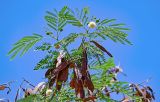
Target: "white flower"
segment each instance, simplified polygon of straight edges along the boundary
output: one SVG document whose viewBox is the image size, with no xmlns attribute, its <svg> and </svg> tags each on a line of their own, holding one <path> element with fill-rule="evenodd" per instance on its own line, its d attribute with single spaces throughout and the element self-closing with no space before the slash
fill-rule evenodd
<svg viewBox="0 0 160 102">
<path fill-rule="evenodd" d="M 46 96 L 50 96 L 53 91 L 51 89 L 47 89 L 46 94 Z"/>
<path fill-rule="evenodd" d="M 90 23 L 89 21 L 88 27 L 91 28 L 95 28 L 96 27 L 96 23 L 92 21 Z"/>
</svg>

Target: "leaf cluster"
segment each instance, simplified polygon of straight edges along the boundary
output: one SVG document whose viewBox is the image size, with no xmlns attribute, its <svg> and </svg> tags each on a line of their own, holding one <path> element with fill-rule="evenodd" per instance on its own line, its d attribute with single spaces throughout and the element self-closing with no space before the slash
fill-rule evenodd
<svg viewBox="0 0 160 102">
<path fill-rule="evenodd" d="M 14 44 L 12 49 L 8 52 L 8 55 L 12 55 L 11 58 L 12 59 L 14 59 L 15 58 L 17 54 L 21 52 L 20 56 L 23 56 L 29 49 L 43 38 L 42 36 L 37 34 L 33 34 L 32 36 L 28 36 L 24 37 Z"/>
</svg>

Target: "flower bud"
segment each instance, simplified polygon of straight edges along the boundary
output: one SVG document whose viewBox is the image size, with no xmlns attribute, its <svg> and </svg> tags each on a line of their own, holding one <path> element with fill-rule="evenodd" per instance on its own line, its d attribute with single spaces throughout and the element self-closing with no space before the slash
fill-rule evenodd
<svg viewBox="0 0 160 102">
<path fill-rule="evenodd" d="M 53 46 L 57 49 L 61 48 L 60 47 L 60 45 L 58 44 Z"/>
<path fill-rule="evenodd" d="M 46 96 L 50 96 L 53 91 L 51 89 L 47 89 L 46 94 Z"/>
<path fill-rule="evenodd" d="M 96 23 L 92 21 L 90 23 L 89 21 L 88 27 L 91 28 L 95 28 L 96 27 Z"/>
</svg>

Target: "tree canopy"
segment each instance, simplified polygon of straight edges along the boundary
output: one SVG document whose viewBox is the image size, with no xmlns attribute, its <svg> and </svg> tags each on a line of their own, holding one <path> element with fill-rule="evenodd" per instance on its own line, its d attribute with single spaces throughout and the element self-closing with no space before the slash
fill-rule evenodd
<svg viewBox="0 0 160 102">
<path fill-rule="evenodd" d="M 91 16 L 88 7 L 84 8 L 80 10 L 76 9 L 73 10 L 66 6 L 65 6 L 59 10 L 47 11 L 46 14 L 45 19 L 49 28 L 46 32 L 45 36 L 38 34 L 34 34 L 30 36 L 26 36 L 21 39 L 13 45 L 13 48 L 9 51 L 8 55 L 10 55 L 12 60 L 18 55 L 23 56 L 30 49 L 34 46 L 37 51 L 42 51 L 46 52 L 46 56 L 38 62 L 35 66 L 34 70 L 44 69 L 45 73 L 45 77 L 49 81 L 40 83 L 36 86 L 32 85 L 30 89 L 21 87 L 18 89 L 15 101 L 22 102 L 30 102 L 34 100 L 36 102 L 72 102 L 76 101 L 81 102 L 81 101 L 86 102 L 125 102 L 149 102 L 154 100 L 154 96 L 153 91 L 150 86 L 144 86 L 141 84 L 136 84 L 122 81 L 118 80 L 117 75 L 118 74 L 123 72 L 122 68 L 114 63 L 114 56 L 110 51 L 103 46 L 102 42 L 109 40 L 109 39 L 116 43 L 132 45 L 132 44 L 127 38 L 128 35 L 127 32 L 129 30 L 124 23 L 117 23 L 116 19 L 102 18 L 98 18 L 95 16 Z M 73 32 L 71 27 L 67 35 L 63 33 L 66 26 L 73 27 L 77 27 L 77 32 Z M 51 38 L 51 41 L 41 42 L 45 37 Z M 23 91 L 25 96 L 20 98 L 19 91 Z M 120 99 L 115 99 L 111 96 L 116 96 Z M 35 46 L 38 42 L 40 46 Z M 69 47 L 75 45 L 75 42 L 77 46 Z M 26 82 L 26 80 L 23 81 Z"/>
</svg>

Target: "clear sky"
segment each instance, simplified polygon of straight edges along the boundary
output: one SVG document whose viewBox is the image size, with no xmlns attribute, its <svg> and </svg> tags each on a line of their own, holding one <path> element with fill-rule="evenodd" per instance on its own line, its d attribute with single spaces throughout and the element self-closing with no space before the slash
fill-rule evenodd
<svg viewBox="0 0 160 102">
<path fill-rule="evenodd" d="M 104 43 L 105 45 L 115 57 L 117 64 L 120 60 L 124 72 L 129 76 L 125 77 L 120 75 L 120 79 L 126 81 L 139 83 L 150 77 L 153 79 L 146 85 L 151 85 L 154 89 L 157 101 L 160 101 L 160 68 L 160 64 L 159 60 L 160 56 L 160 30 L 160 5 L 160 0 L 1 0 L 0 5 L 0 65 L 0 84 L 3 83 L 14 80 L 18 81 L 12 84 L 12 93 L 8 96 L 0 91 L 0 98 L 4 97 L 7 98 L 14 99 L 16 90 L 18 89 L 18 86 L 22 80 L 22 76 L 23 77 L 35 84 L 43 80 L 44 70 L 36 71 L 32 71 L 37 62 L 42 58 L 44 54 L 35 52 L 32 49 L 26 54 L 21 58 L 19 57 L 12 61 L 9 60 L 9 57 L 6 56 L 8 51 L 11 49 L 11 45 L 24 36 L 29 35 L 33 33 L 44 34 L 46 23 L 44 19 L 45 11 L 55 8 L 59 9 L 65 5 L 67 5 L 71 8 L 82 8 L 87 6 L 91 9 L 91 14 L 95 15 L 101 18 L 105 17 L 118 19 L 118 22 L 124 22 L 132 29 L 129 33 L 129 39 L 133 42 L 132 46 L 116 44 L 111 41 L 107 41 Z"/>
</svg>

